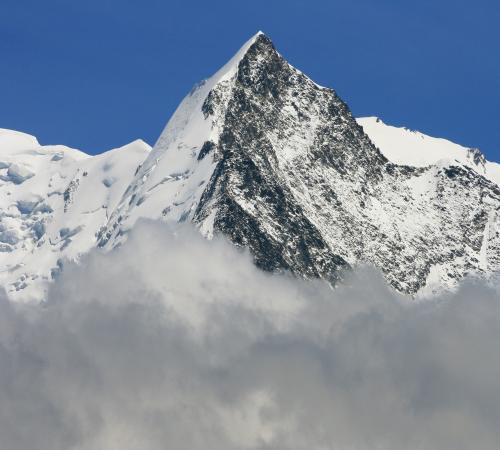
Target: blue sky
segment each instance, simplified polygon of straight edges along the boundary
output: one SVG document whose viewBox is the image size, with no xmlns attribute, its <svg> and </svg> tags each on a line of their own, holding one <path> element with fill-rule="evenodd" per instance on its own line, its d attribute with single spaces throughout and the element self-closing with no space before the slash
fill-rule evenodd
<svg viewBox="0 0 500 450">
<path fill-rule="evenodd" d="M 465 1 L 461 0 L 370 0 L 248 1 L 88 0 L 84 1 L 50 0 L 0 0 L 0 127 L 21 130 L 36 135 L 42 143 L 62 143 L 93 153 L 119 146 L 139 137 L 153 144 L 177 105 L 194 83 L 212 74 L 256 31 L 262 30 L 271 37 L 279 51 L 293 64 L 319 83 L 336 89 L 356 116 L 378 115 L 388 123 L 406 126 L 467 145 L 480 147 L 490 159 L 500 161 L 500 2 L 496 0 Z"/>
</svg>

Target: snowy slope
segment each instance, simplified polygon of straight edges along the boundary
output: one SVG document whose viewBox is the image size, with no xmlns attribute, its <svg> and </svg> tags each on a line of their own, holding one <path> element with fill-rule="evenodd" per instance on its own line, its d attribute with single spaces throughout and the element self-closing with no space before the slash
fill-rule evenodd
<svg viewBox="0 0 500 450">
<path fill-rule="evenodd" d="M 62 146 L 40 146 L 34 137 L 21 133 L 2 130 L 0 134 L 0 282 L 13 298 L 42 298 L 47 283 L 57 271 L 65 258 L 74 259 L 96 245 L 96 233 L 106 223 L 111 212 L 116 206 L 137 167 L 147 155 L 149 147 L 141 141 L 134 142 L 124 147 L 93 157 L 77 150 Z"/>
<path fill-rule="evenodd" d="M 480 174 L 500 185 L 500 164 L 487 161 L 478 148 L 467 148 L 445 139 L 431 137 L 414 130 L 387 125 L 380 118 L 374 117 L 357 118 L 357 121 L 372 141 L 390 161 L 398 164 L 423 167 L 439 163 L 450 164 L 457 162 L 472 168 Z"/>
</svg>

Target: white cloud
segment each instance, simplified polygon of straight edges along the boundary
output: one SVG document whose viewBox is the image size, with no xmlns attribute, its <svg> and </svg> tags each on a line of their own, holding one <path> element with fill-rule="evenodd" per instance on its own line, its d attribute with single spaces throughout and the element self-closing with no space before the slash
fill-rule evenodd
<svg viewBox="0 0 500 450">
<path fill-rule="evenodd" d="M 9 303 L 3 294 L 0 300 L 0 436 L 2 450 L 32 450 L 287 449 L 495 449 L 500 441 L 500 302 L 498 292 L 489 286 L 466 283 L 457 293 L 428 302 L 413 303 L 389 290 L 380 276 L 370 269 L 358 269 L 345 285 L 333 291 L 322 282 L 304 282 L 285 276 L 271 276 L 256 269 L 249 258 L 221 239 L 209 242 L 187 226 L 172 230 L 158 223 L 141 223 L 124 246 L 105 255 L 94 251 L 79 264 L 66 266 L 44 306 L 25 306 Z"/>
</svg>

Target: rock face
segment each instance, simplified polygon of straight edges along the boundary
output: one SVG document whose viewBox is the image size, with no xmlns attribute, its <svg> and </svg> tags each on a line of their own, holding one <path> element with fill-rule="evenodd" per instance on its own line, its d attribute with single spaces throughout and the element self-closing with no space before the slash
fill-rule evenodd
<svg viewBox="0 0 500 450">
<path fill-rule="evenodd" d="M 468 149 L 428 138 L 415 141 L 409 130 L 394 129 L 371 119 L 355 120 L 347 106 L 332 89 L 320 87 L 288 63 L 276 50 L 268 37 L 259 32 L 215 75 L 196 86 L 180 105 L 151 152 L 133 153 L 133 158 L 120 149 L 123 170 L 107 170 L 106 156 L 94 167 L 86 160 L 75 165 L 60 183 L 59 217 L 45 220 L 59 233 L 57 242 L 70 242 L 59 246 L 85 251 L 96 245 L 110 249 L 124 240 L 127 233 L 141 217 L 176 222 L 192 221 L 206 237 L 224 234 L 237 245 L 249 248 L 258 266 L 267 271 L 289 271 L 298 276 L 324 278 L 335 283 L 346 269 L 356 264 L 367 263 L 378 266 L 394 289 L 413 295 L 432 293 L 435 289 L 450 288 L 465 275 L 475 273 L 487 276 L 500 269 L 500 191 L 496 177 L 500 166 L 487 162 L 477 149 Z M 98 174 L 100 189 L 112 193 L 112 200 L 80 210 L 85 172 Z M 98 220 L 83 223 L 83 230 L 66 225 L 64 215 L 75 210 L 107 212 Z M 9 164 L 0 171 L 5 173 L 4 183 L 20 189 L 37 179 L 37 174 L 19 184 L 8 180 Z M 35 211 L 44 199 L 35 204 L 22 202 L 19 211 Z M 2 230 L 3 245 L 12 247 L 13 236 Z M 54 154 L 50 164 L 62 164 L 67 156 Z M 59 263 L 51 262 L 43 270 L 58 270 Z M 415 159 L 415 152 L 428 155 L 423 159 Z M 77 243 L 86 234 L 85 245 Z"/>
<path fill-rule="evenodd" d="M 347 106 L 332 89 L 320 87 L 286 62 L 266 36 L 259 33 L 219 72 L 193 90 L 180 106 L 152 152 L 131 184 L 101 238 L 101 245 L 113 246 L 140 216 L 158 217 L 161 210 L 164 220 L 195 222 L 208 237 L 216 233 L 225 234 L 236 244 L 249 247 L 258 266 L 268 270 L 286 270 L 304 277 L 321 277 L 335 281 L 344 269 L 354 264 L 368 262 L 380 268 L 393 286 L 402 292 L 415 294 L 424 288 L 447 287 L 470 272 L 491 273 L 499 268 L 500 242 L 497 231 L 499 217 L 500 191 L 497 185 L 468 166 L 456 161 L 423 167 L 393 164 L 381 153 L 352 116 Z"/>
</svg>

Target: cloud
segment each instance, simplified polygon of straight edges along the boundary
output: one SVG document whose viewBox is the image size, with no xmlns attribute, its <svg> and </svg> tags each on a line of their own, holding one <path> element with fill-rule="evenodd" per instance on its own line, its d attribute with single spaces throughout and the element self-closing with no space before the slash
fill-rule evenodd
<svg viewBox="0 0 500 450">
<path fill-rule="evenodd" d="M 346 283 L 334 291 L 322 282 L 299 281 L 285 275 L 272 276 L 255 269 L 248 254 L 240 252 L 220 238 L 209 242 L 188 226 L 171 229 L 159 223 L 141 223 L 122 247 L 106 254 L 95 251 L 84 258 L 79 265 L 67 265 L 42 306 L 13 304 L 0 294 L 0 443 L 4 450 L 317 449 L 440 449 L 494 449 L 500 441 L 500 351 L 500 301 L 497 289 L 468 281 L 455 293 L 426 302 L 413 302 L 389 290 L 379 273 L 367 268 L 357 269 Z"/>
</svg>

